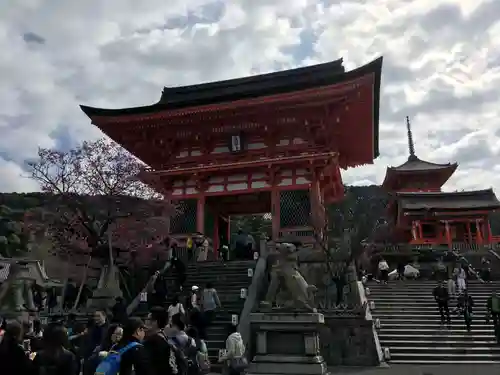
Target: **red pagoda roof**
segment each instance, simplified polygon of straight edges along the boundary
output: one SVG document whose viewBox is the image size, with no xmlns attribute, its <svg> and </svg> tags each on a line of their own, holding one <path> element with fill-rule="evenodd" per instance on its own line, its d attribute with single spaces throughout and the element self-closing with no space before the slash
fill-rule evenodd
<svg viewBox="0 0 500 375">
<path fill-rule="evenodd" d="M 409 172 L 417 172 L 434 170 L 453 169 L 452 174 L 458 166 L 457 162 L 452 164 L 450 163 L 442 164 L 434 163 L 426 161 L 419 159 L 416 155 L 411 155 L 406 162 L 398 166 L 394 167 L 389 167 L 386 169 L 397 173 L 402 172 L 402 173 Z"/>
<path fill-rule="evenodd" d="M 395 194 L 399 207 L 405 211 L 436 210 L 441 210 L 445 211 L 449 210 L 466 209 L 481 209 L 494 210 L 500 208 L 500 202 L 491 188 L 485 190 L 481 190 L 461 192 L 400 192 Z"/>
<path fill-rule="evenodd" d="M 134 125 L 138 124 L 136 117 L 162 114 L 171 114 L 178 110 L 179 115 L 215 110 L 221 106 L 235 105 L 242 106 L 249 102 L 262 97 L 271 99 L 283 95 L 298 96 L 301 91 L 317 89 L 326 89 L 335 85 L 355 85 L 359 80 L 369 76 L 373 77 L 373 103 L 368 103 L 372 106 L 373 118 L 373 159 L 379 156 L 379 144 L 378 140 L 379 128 L 379 101 L 382 61 L 381 57 L 357 69 L 346 72 L 341 59 L 332 62 L 278 72 L 222 81 L 171 88 L 164 88 L 160 99 L 157 103 L 147 106 L 133 108 L 115 109 L 106 109 L 80 106 L 84 113 L 99 127 L 104 128 L 103 123 L 118 118 L 127 118 L 134 119 Z"/>
<path fill-rule="evenodd" d="M 450 163 L 442 164 L 434 163 L 422 160 L 416 156 L 410 124 L 407 116 L 407 124 L 409 155 L 408 160 L 404 163 L 395 167 L 387 167 L 385 178 L 382 185 L 386 190 L 393 191 L 414 187 L 418 189 L 423 182 L 437 189 L 441 188 L 453 174 L 458 167 L 458 163 Z"/>
</svg>

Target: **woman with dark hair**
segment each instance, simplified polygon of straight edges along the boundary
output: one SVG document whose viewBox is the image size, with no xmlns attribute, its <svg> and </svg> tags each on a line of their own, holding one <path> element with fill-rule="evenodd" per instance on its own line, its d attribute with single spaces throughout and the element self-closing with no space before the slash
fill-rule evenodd
<svg viewBox="0 0 500 375">
<path fill-rule="evenodd" d="M 130 375 L 133 373 L 136 375 L 151 375 L 151 365 L 146 351 L 141 343 L 144 339 L 147 327 L 141 319 L 134 317 L 128 319 L 123 328 L 123 337 L 113 350 L 117 352 L 123 350 L 121 357 L 119 373 L 121 375 Z"/>
<path fill-rule="evenodd" d="M 98 365 L 104 356 L 122 339 L 123 335 L 123 330 L 121 326 L 117 324 L 111 324 L 108 329 L 103 340 L 102 344 L 95 349 L 93 354 L 85 361 L 83 371 L 83 375 L 93 375 Z"/>
<path fill-rule="evenodd" d="M 49 325 L 43 334 L 43 339 L 44 349 L 37 353 L 33 361 L 33 363 L 39 373 L 46 375 L 78 375 L 79 371 L 79 367 L 75 355 L 66 349 L 68 339 L 66 330 L 64 326 L 60 324 L 52 324 L 54 325 Z"/>
<path fill-rule="evenodd" d="M 35 369 L 22 345 L 23 335 L 24 337 L 23 327 L 21 323 L 17 321 L 13 321 L 6 325 L 4 334 L 0 346 L 0 371 L 2 375 L 32 375 L 36 374 Z"/>
</svg>

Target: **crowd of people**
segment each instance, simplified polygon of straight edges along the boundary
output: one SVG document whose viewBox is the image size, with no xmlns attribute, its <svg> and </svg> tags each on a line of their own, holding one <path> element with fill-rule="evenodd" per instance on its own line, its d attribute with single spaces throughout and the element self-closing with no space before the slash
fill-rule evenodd
<svg viewBox="0 0 500 375">
<path fill-rule="evenodd" d="M 18 320 L 4 321 L 1 328 L 0 359 L 2 366 L 2 375 L 121 375 L 195 375 L 209 373 L 211 366 L 208 356 L 207 344 L 195 325 L 187 315 L 196 311 L 198 300 L 193 298 L 194 305 L 188 309 L 177 300 L 167 309 L 157 306 L 152 308 L 144 321 L 137 317 L 130 317 L 121 322 L 116 322 L 103 311 L 95 311 L 93 318 L 83 325 L 71 316 L 64 320 L 55 319 L 43 327 L 38 320 L 33 322 Z M 245 356 L 245 346 L 236 326 L 230 325 L 225 351 L 218 357 L 227 375 L 238 375 L 245 371 L 247 363 Z M 205 288 L 204 292 L 208 295 L 214 293 L 214 288 Z M 209 317 L 214 312 L 209 309 L 207 311 Z"/>
</svg>

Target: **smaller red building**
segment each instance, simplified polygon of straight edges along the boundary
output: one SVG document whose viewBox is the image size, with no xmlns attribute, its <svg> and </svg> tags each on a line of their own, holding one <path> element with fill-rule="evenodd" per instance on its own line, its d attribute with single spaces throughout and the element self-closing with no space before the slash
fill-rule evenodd
<svg viewBox="0 0 500 375">
<path fill-rule="evenodd" d="M 416 157 L 409 119 L 407 118 L 409 153 L 408 160 L 400 166 L 387 168 L 386 174 L 382 187 L 390 193 L 391 197 L 388 209 L 389 218 L 394 224 L 393 236 L 395 241 L 416 244 L 451 244 L 455 242 L 474 244 L 488 244 L 500 241 L 492 235 L 489 220 L 489 214 L 500 208 L 500 203 L 492 189 L 462 192 L 442 192 L 441 189 L 457 169 L 457 163 L 437 164 L 422 160 Z"/>
</svg>

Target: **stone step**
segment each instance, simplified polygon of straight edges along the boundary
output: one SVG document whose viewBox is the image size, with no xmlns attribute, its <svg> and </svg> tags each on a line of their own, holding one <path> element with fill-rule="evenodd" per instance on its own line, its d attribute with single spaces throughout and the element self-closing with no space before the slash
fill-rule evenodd
<svg viewBox="0 0 500 375">
<path fill-rule="evenodd" d="M 417 305 L 433 303 L 436 306 L 436 302 L 433 296 L 424 296 L 420 298 L 412 298 L 407 296 L 397 297 L 390 297 L 370 295 L 366 297 L 370 300 L 377 302 L 396 304 L 403 304 L 401 305 L 408 304 Z M 486 304 L 487 300 L 487 297 L 479 297 L 475 295 L 471 295 L 475 303 L 482 303 Z M 457 302 L 457 298 L 450 298 L 449 303 L 453 302 Z"/>
<path fill-rule="evenodd" d="M 375 308 L 371 310 L 373 314 L 376 310 L 386 310 L 391 309 L 408 312 L 412 311 L 416 313 L 426 313 L 430 311 L 438 311 L 437 303 L 426 305 L 412 305 L 380 303 L 380 302 L 375 301 Z M 486 305 L 482 306 L 474 306 L 473 312 L 487 311 Z M 449 303 L 449 309 L 452 310 L 456 307 L 457 303 Z"/>
<path fill-rule="evenodd" d="M 453 360 L 445 359 L 433 359 L 429 360 L 423 359 L 410 359 L 408 360 L 404 359 L 400 359 L 397 357 L 390 360 L 390 364 L 398 364 L 405 365 L 403 364 L 416 365 L 434 365 L 438 364 L 443 365 L 485 365 L 500 364 L 500 360 L 473 360 L 451 359 Z"/>
<path fill-rule="evenodd" d="M 433 334 L 406 334 L 402 332 L 398 333 L 385 333 L 382 331 L 378 333 L 378 337 L 381 343 L 386 341 L 395 340 L 412 340 L 416 342 L 419 341 L 451 341 L 456 340 L 473 342 L 474 340 L 483 341 L 494 341 L 495 337 L 493 333 L 489 334 L 474 334 L 473 337 L 471 333 L 463 334 L 459 334 L 447 336 L 441 336 Z"/>
<path fill-rule="evenodd" d="M 426 347 L 420 346 L 405 346 L 389 347 L 390 353 L 404 354 L 418 354 L 425 355 L 436 352 L 445 356 L 450 354 L 455 355 L 462 355 L 466 356 L 473 355 L 496 355 L 500 361 L 500 347 L 491 346 L 489 347 L 477 347 L 473 344 L 468 347 L 443 346 L 443 344 L 439 343 L 440 346 L 436 346 L 430 345 Z"/>
<path fill-rule="evenodd" d="M 368 295 L 369 296 L 376 295 L 374 296 L 381 295 L 391 297 L 398 297 L 407 295 L 412 297 L 419 296 L 433 296 L 433 289 L 408 289 L 384 291 L 380 290 L 374 290 L 370 289 Z M 491 293 L 497 289 L 487 290 L 473 290 L 469 289 L 468 292 L 473 296 L 483 296 L 487 297 L 491 296 Z"/>
<path fill-rule="evenodd" d="M 429 311 L 424 311 L 420 313 L 413 311 L 405 311 L 393 309 L 380 309 L 375 308 L 375 309 L 371 311 L 372 315 L 381 319 L 388 317 L 402 317 L 410 319 L 412 318 L 429 318 L 427 319 L 441 318 L 436 308 L 435 312 Z M 486 320 L 486 309 L 477 311 L 473 312 L 473 320 Z M 453 314 L 450 315 L 455 316 L 459 317 L 460 316 Z"/>
<path fill-rule="evenodd" d="M 500 354 L 494 353 L 469 353 L 465 355 L 462 353 L 446 353 L 446 354 L 438 352 L 430 353 L 391 353 L 391 362 L 395 361 L 399 359 L 404 360 L 434 360 L 438 363 L 446 363 L 441 361 L 453 360 L 457 362 L 453 363 L 468 363 L 461 361 L 476 360 L 495 360 L 500 362 Z"/>
<path fill-rule="evenodd" d="M 413 334 L 417 335 L 421 335 L 425 334 L 429 335 L 433 335 L 433 337 L 447 337 L 460 335 L 473 334 L 493 335 L 492 329 L 487 329 L 475 328 L 472 324 L 472 332 L 468 333 L 464 325 L 461 329 L 453 329 L 439 332 L 434 329 L 423 328 L 419 328 L 414 330 L 409 330 L 397 328 L 386 328 L 380 329 L 380 335 L 397 334 L 406 334 L 413 337 Z"/>
<path fill-rule="evenodd" d="M 381 322 L 381 329 L 388 328 L 398 328 L 403 330 L 420 329 L 433 329 L 437 330 L 442 329 L 448 329 L 448 327 L 452 329 L 463 327 L 464 323 L 463 319 L 459 320 L 452 318 L 451 324 L 449 326 L 447 324 L 442 324 L 439 320 L 433 321 L 414 322 L 410 322 L 403 320 L 395 322 L 394 320 L 389 320 L 385 322 Z M 474 328 L 483 329 L 489 329 L 493 330 L 493 323 L 486 324 L 485 322 L 479 322 L 473 321 Z"/>
<path fill-rule="evenodd" d="M 421 340 L 417 341 L 406 339 L 399 339 L 395 340 L 389 339 L 381 342 L 381 346 L 390 348 L 395 347 L 431 347 L 446 346 L 455 347 L 459 348 L 464 347 L 470 348 L 472 346 L 475 348 L 486 348 L 493 347 L 499 350 L 500 348 L 495 340 L 485 340 L 481 341 L 477 340 L 445 340 L 441 341 L 431 340 Z"/>
</svg>

